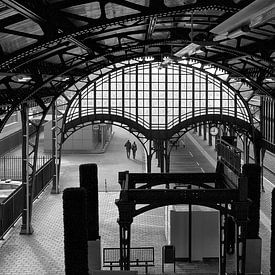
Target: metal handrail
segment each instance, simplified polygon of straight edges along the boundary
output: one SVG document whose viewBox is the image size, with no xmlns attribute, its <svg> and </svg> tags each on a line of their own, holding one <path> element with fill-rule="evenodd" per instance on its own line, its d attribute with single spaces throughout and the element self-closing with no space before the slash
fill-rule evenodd
<svg viewBox="0 0 275 275">
<path fill-rule="evenodd" d="M 24 208 L 24 198 L 25 194 L 23 192 L 23 185 L 21 185 L 0 203 L 0 240 L 21 216 Z M 51 167 L 54 162 L 52 157 L 36 172 L 35 176 L 35 180 L 33 188 L 34 188 L 34 195 L 33 200 L 35 200 L 38 196 L 52 180 L 52 176 L 53 170 Z"/>
</svg>

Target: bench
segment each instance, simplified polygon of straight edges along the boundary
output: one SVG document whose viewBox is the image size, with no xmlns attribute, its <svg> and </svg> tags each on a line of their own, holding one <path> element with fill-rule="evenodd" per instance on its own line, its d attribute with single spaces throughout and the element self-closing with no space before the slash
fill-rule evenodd
<svg viewBox="0 0 275 275">
<path fill-rule="evenodd" d="M 154 247 L 132 247 L 134 248 L 130 248 L 130 267 L 145 267 L 145 272 L 148 273 L 148 267 L 150 267 L 154 266 Z M 120 248 L 103 248 L 103 267 L 109 267 L 111 271 L 114 267 L 120 267 Z"/>
</svg>

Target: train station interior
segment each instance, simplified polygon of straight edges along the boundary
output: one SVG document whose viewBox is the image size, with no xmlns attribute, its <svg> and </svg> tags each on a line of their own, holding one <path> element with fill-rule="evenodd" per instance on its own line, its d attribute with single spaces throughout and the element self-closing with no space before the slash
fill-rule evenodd
<svg viewBox="0 0 275 275">
<path fill-rule="evenodd" d="M 0 0 L 0 275 L 76 274 L 96 275 L 119 274 L 190 274 L 203 275 L 275 274 L 275 33 L 275 0 L 97 0 Z"/>
</svg>

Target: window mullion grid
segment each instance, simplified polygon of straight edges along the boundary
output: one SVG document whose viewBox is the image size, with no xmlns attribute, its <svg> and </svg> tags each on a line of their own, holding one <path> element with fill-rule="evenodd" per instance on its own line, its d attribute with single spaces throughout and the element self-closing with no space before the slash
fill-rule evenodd
<svg viewBox="0 0 275 275">
<path fill-rule="evenodd" d="M 275 113 L 275 104 L 274 100 L 271 100 L 272 108 L 271 116 L 272 114 L 271 121 L 271 126 L 272 140 L 271 140 L 274 145 L 275 143 L 275 121 L 274 117 L 275 117 L 274 111 Z"/>
<path fill-rule="evenodd" d="M 135 90 L 136 94 L 136 123 L 138 123 L 138 114 L 139 116 L 138 109 L 138 67 L 136 64 L 135 69 L 135 80 L 136 84 L 135 86 L 136 92 Z"/>
<path fill-rule="evenodd" d="M 195 94 L 194 83 L 195 81 L 194 68 L 192 68 L 192 116 L 194 119 L 195 115 L 195 111 L 194 113 L 195 109 Z"/>
<path fill-rule="evenodd" d="M 222 93 L 223 95 L 222 87 L 222 83 L 221 81 L 219 87 L 220 85 L 220 92 L 219 90 L 220 94 L 220 113 L 222 117 L 223 107 L 222 100 L 223 102 Z"/>
<path fill-rule="evenodd" d="M 150 62 L 149 67 L 149 128 L 151 131 L 152 127 L 152 65 Z"/>
<path fill-rule="evenodd" d="M 93 85 L 94 85 L 93 93 L 94 91 L 94 112 L 95 116 L 97 112 L 96 103 L 96 97 L 97 99 L 96 95 L 96 91 L 97 91 L 96 87 L 96 83 L 95 81 Z"/>
<path fill-rule="evenodd" d="M 81 109 L 82 104 L 81 100 L 82 92 L 82 90 L 78 95 L 78 114 L 80 119 L 81 117 L 81 111 L 82 107 Z"/>
<path fill-rule="evenodd" d="M 180 64 L 178 68 L 179 70 L 179 81 L 178 79 L 179 83 L 178 87 L 179 91 L 179 97 L 178 101 L 179 99 L 178 107 L 179 109 L 178 114 L 179 118 L 179 122 L 181 122 L 181 91 L 182 93 L 181 88 L 181 66 Z"/>
<path fill-rule="evenodd" d="M 208 74 L 206 74 L 206 81 L 205 88 L 206 92 L 205 97 L 206 103 L 205 101 L 206 111 L 206 115 L 208 115 Z"/>
<path fill-rule="evenodd" d="M 124 68 L 122 68 L 122 115 L 124 118 L 125 103 L 125 79 Z"/>
<path fill-rule="evenodd" d="M 111 112 L 111 74 L 109 74 L 108 77 L 108 113 L 110 116 Z"/>
<path fill-rule="evenodd" d="M 168 127 L 168 69 L 166 66 L 165 71 L 165 129 L 169 128 Z"/>
<path fill-rule="evenodd" d="M 235 92 L 234 95 L 234 117 L 237 118 L 237 96 Z"/>
</svg>

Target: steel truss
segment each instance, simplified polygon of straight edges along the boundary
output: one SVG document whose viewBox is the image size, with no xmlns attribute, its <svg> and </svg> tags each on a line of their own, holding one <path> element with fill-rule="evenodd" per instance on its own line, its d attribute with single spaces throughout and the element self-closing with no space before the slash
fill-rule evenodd
<svg viewBox="0 0 275 275">
<path fill-rule="evenodd" d="M 57 160 L 56 141 L 56 134 L 58 127 L 56 123 L 56 107 L 55 105 L 56 97 L 51 97 L 44 101 L 38 99 L 34 102 L 23 103 L 20 108 L 22 124 L 22 134 L 23 138 L 22 147 L 22 181 L 25 192 L 24 208 L 22 216 L 22 221 L 21 234 L 33 234 L 33 229 L 31 224 L 33 195 L 35 190 L 35 180 L 37 168 L 37 162 L 39 143 L 39 136 L 42 130 L 42 127 L 49 110 L 52 109 L 52 119 L 53 123 L 52 132 L 53 143 L 52 148 L 52 156 L 56 164 L 54 167 L 53 188 L 52 193 L 59 193 L 58 173 L 57 175 L 58 168 L 56 158 Z M 32 132 L 29 130 L 31 125 Z"/>
<path fill-rule="evenodd" d="M 124 103 L 120 106 L 114 106 L 117 111 L 113 114 L 109 105 L 108 112 L 98 105 L 97 93 L 98 87 L 105 82 L 108 87 L 107 94 L 106 103 L 112 100 L 120 100 L 117 96 L 112 94 L 111 81 L 117 82 L 116 78 L 122 71 L 122 75 L 133 72 L 137 76 L 139 66 L 146 66 L 151 73 L 153 64 L 142 61 L 134 60 L 121 63 L 116 66 L 109 66 L 104 69 L 91 74 L 80 83 L 74 85 L 67 89 L 58 100 L 57 109 L 62 110 L 62 114 L 60 113 L 58 125 L 60 125 L 58 142 L 59 160 L 60 158 L 62 145 L 69 136 L 79 129 L 88 125 L 99 123 L 110 123 L 118 125 L 126 129 L 139 139 L 143 145 L 147 154 L 147 171 L 151 172 L 151 161 L 153 154 L 157 155 L 159 166 L 162 172 L 168 172 L 171 147 L 168 141 L 174 143 L 184 134 L 204 121 L 214 124 L 226 123 L 237 131 L 245 131 L 252 141 L 254 138 L 254 130 L 251 126 L 253 120 L 245 100 L 240 92 L 230 87 L 235 94 L 234 99 L 234 113 L 232 117 L 224 114 L 224 110 L 220 109 L 220 114 L 213 114 L 203 113 L 196 117 L 193 104 L 192 118 L 184 117 L 174 118 L 175 122 L 170 130 L 166 127 L 158 126 L 154 129 L 138 120 L 137 111 L 139 98 L 136 96 L 135 108 L 136 117 L 127 114 Z M 209 78 L 217 80 L 216 84 L 220 93 L 227 92 L 222 90 L 226 83 L 223 76 L 225 73 L 218 72 L 215 68 L 214 72 L 209 69 L 204 76 L 206 83 Z M 192 77 L 193 88 L 195 77 L 203 73 L 202 69 L 196 68 L 196 63 L 190 61 L 185 64 L 175 64 L 176 68 L 184 68 Z M 238 108 L 242 109 L 243 120 L 239 119 Z M 122 77 L 121 82 L 123 94 L 126 83 Z M 152 104 L 150 100 L 149 106 L 152 110 Z M 208 91 L 208 86 L 206 86 L 206 94 Z M 151 100 L 156 100 L 153 96 Z M 153 118 L 149 118 L 150 123 Z M 248 124 L 245 120 L 250 121 Z M 153 77 L 149 75 L 149 79 Z M 169 119 L 165 118 L 166 122 Z M 168 100 L 166 97 L 166 104 Z"/>
<path fill-rule="evenodd" d="M 245 274 L 245 258 L 246 236 L 246 227 L 248 219 L 248 211 L 249 201 L 247 198 L 247 180 L 241 176 L 238 181 L 239 188 L 235 189 L 229 189 L 225 187 L 222 190 L 215 187 L 208 186 L 208 184 L 221 180 L 218 174 L 214 173 L 203 174 L 173 173 L 169 174 L 161 173 L 144 174 L 130 173 L 127 171 L 119 173 L 119 182 L 121 186 L 120 198 L 115 201 L 119 211 L 119 217 L 118 221 L 120 234 L 120 254 L 121 252 L 120 264 L 121 270 L 130 270 L 131 225 L 134 217 L 149 210 L 163 206 L 179 204 L 192 204 L 201 205 L 216 209 L 220 211 L 220 262 L 219 268 L 221 274 L 226 274 L 226 250 L 227 240 L 226 223 L 228 214 L 234 216 L 237 230 L 236 240 L 237 254 L 236 274 Z M 189 185 L 193 185 L 201 187 L 200 189 L 180 189 L 174 188 L 176 183 L 177 187 Z M 165 189 L 151 189 L 151 187 L 165 185 Z M 138 205 L 147 205 L 142 207 L 137 208 Z M 143 186 L 136 187 L 141 184 L 143 182 Z"/>
<path fill-rule="evenodd" d="M 210 123 L 222 123 L 226 119 L 231 127 L 239 127 L 239 129 L 246 129 L 246 132 L 252 139 L 253 135 L 251 125 L 247 124 L 235 117 L 231 118 L 226 116 L 212 115 L 201 116 L 200 118 L 193 118 L 190 120 L 183 121 L 171 129 L 167 129 L 163 131 L 142 128 L 139 124 L 120 116 L 114 116 L 97 113 L 93 116 L 83 116 L 81 111 L 82 99 L 89 94 L 89 87 L 94 86 L 97 81 L 114 73 L 122 66 L 130 70 L 133 61 L 128 61 L 116 65 L 112 65 L 94 73 L 85 78 L 79 79 L 77 83 L 68 87 L 68 82 L 64 83 L 63 78 L 53 78 L 48 82 L 54 92 L 55 96 L 43 100 L 38 98 L 30 102 L 28 106 L 37 108 L 36 120 L 30 117 L 29 120 L 35 129 L 35 141 L 30 143 L 32 150 L 27 154 L 34 155 L 34 163 L 28 165 L 31 169 L 30 175 L 32 179 L 35 171 L 37 151 L 39 144 L 39 133 L 45 117 L 49 110 L 53 105 L 56 100 L 56 114 L 54 116 L 55 108 L 52 109 L 53 117 L 53 123 L 55 123 L 52 128 L 53 132 L 53 140 L 57 139 L 53 144 L 53 157 L 60 160 L 62 144 L 74 131 L 91 123 L 97 123 L 99 122 L 116 124 L 126 129 L 138 138 L 143 145 L 147 153 L 147 171 L 151 172 L 151 161 L 154 154 L 157 154 L 160 170 L 163 172 L 169 172 L 169 160 L 171 147 L 168 143 L 169 140 L 175 141 L 188 131 L 203 121 L 207 121 Z M 52 192 L 58 193 L 58 172 L 60 167 L 57 163 L 55 167 L 57 171 L 54 181 L 54 187 Z M 79 116 L 79 120 L 68 123 L 68 117 L 73 114 L 71 110 L 76 110 Z M 208 72 L 208 74 L 219 79 L 218 73 Z M 246 102 L 242 98 L 240 93 L 236 92 L 241 102 Z M 196 64 L 191 62 L 187 64 L 193 72 L 192 65 Z M 137 65 L 144 62 L 137 61 L 133 62 Z M 70 81 L 73 83 L 77 80 L 73 77 Z M 245 108 L 249 113 L 249 109 Z"/>
<path fill-rule="evenodd" d="M 236 12 L 241 6 L 230 4 L 222 4 L 212 1 L 206 2 L 198 2 L 193 5 L 174 8 L 169 8 L 162 3 L 161 7 L 150 4 L 150 8 L 135 4 L 136 9 L 147 13 L 145 14 L 132 15 L 128 18 L 117 18 L 111 22 L 107 19 L 91 20 L 81 18 L 89 24 L 79 32 L 72 27 L 69 34 L 65 34 L 63 29 L 67 24 L 63 22 L 68 22 L 66 16 L 72 16 L 59 11 L 53 14 L 57 20 L 53 24 L 46 15 L 48 10 L 52 13 L 53 9 L 48 6 L 43 10 L 35 4 L 31 5 L 26 3 L 22 6 L 18 6 L 11 1 L 7 0 L 6 4 L 26 16 L 39 23 L 46 22 L 46 28 L 43 23 L 43 30 L 49 30 L 56 35 L 55 39 L 44 42 L 46 37 L 41 36 L 41 42 L 31 49 L 17 55 L 1 64 L 1 70 L 8 69 L 7 77 L 0 80 L 8 92 L 9 101 L 5 110 L 6 117 L 1 122 L 2 127 L 12 112 L 24 101 L 45 96 L 54 79 L 69 79 L 76 81 L 80 76 L 85 77 L 90 71 L 94 72 L 101 68 L 115 67 L 115 63 L 122 61 L 125 56 L 129 59 L 147 55 L 153 55 L 162 51 L 162 55 L 175 53 L 179 48 L 190 43 L 187 33 L 184 41 L 175 35 L 168 38 L 156 40 L 150 39 L 146 42 L 141 39 L 130 39 L 134 34 L 126 28 L 141 27 L 136 33 L 146 32 L 147 39 L 152 37 L 158 24 L 169 23 L 176 25 L 181 23 L 180 14 L 184 13 L 187 23 L 193 22 L 202 26 L 211 19 L 213 27 L 219 23 L 219 15 L 207 15 L 193 13 L 205 10 L 222 11 L 228 15 Z M 242 87 L 249 84 L 253 88 L 247 101 L 252 103 L 253 99 L 258 99 L 258 95 L 269 95 L 271 88 L 268 82 L 263 82 L 263 76 L 274 76 L 273 62 L 261 56 L 250 53 L 249 48 L 241 47 L 232 48 L 213 43 L 210 38 L 209 42 L 196 41 L 202 45 L 204 54 L 200 56 L 196 55 L 189 61 L 202 59 L 204 65 L 213 64 L 208 67 L 223 68 L 228 71 L 228 79 L 235 85 Z M 25 84 L 16 83 L 16 88 L 12 88 L 14 84 L 13 76 L 22 73 L 33 75 L 33 80 Z M 117 33 L 121 33 L 116 46 L 111 45 L 103 47 L 98 45 L 103 45 L 102 41 L 117 37 Z M 221 52 L 225 52 L 228 57 L 225 63 L 220 63 Z M 50 58 L 54 58 L 58 61 L 55 65 L 44 61 Z M 98 38 L 90 41 L 88 46 L 84 41 L 94 35 Z M 84 49 L 83 54 L 73 53 L 74 49 Z M 257 113 L 253 117 L 259 122 Z M 123 39 L 128 39 L 127 43 L 122 43 Z M 40 56 L 42 50 L 44 56 Z M 127 4 L 123 1 L 122 6 Z M 200 19 L 205 16 L 205 20 Z M 93 50 L 93 45 L 97 45 Z M 70 80 L 65 83 L 70 84 Z M 162 29 L 168 31 L 169 29 Z"/>
</svg>

